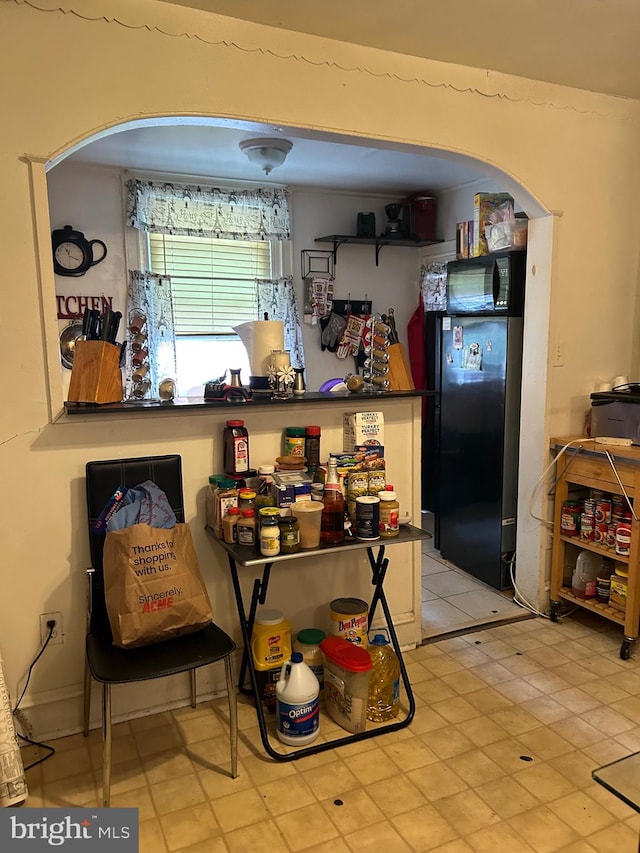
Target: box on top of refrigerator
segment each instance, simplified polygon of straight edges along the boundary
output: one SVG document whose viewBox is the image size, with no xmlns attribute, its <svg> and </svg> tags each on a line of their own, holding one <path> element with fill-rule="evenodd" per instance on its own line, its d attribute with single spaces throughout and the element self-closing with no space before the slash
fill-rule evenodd
<svg viewBox="0 0 640 853">
<path fill-rule="evenodd" d="M 485 227 L 500 222 L 514 220 L 514 198 L 508 193 L 502 192 L 500 193 L 476 193 L 474 196 L 473 239 L 471 256 L 475 257 L 490 254 L 485 233 Z"/>
<path fill-rule="evenodd" d="M 343 451 L 353 451 L 357 446 L 384 445 L 384 417 L 382 412 L 363 412 L 351 413 L 345 412 L 343 416 Z"/>
</svg>

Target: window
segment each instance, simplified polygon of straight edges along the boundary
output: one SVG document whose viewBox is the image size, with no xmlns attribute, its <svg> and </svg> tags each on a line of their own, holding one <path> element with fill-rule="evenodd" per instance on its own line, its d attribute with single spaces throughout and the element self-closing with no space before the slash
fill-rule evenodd
<svg viewBox="0 0 640 853">
<path fill-rule="evenodd" d="M 209 380 L 217 378 L 230 368 L 240 368 L 243 383 L 248 384 L 249 366 L 246 351 L 232 327 L 258 318 L 256 279 L 274 276 L 273 246 L 270 241 L 237 240 L 150 233 L 148 237 L 149 264 L 151 271 L 171 276 L 176 340 L 178 395 L 201 394 L 200 386 Z"/>
</svg>

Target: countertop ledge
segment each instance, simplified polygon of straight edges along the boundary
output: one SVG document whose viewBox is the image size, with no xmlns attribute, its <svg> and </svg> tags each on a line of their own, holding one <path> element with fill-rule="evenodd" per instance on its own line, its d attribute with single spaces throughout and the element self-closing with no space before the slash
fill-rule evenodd
<svg viewBox="0 0 640 853">
<path fill-rule="evenodd" d="M 392 391 L 349 393 L 308 392 L 285 399 L 272 399 L 266 395 L 260 395 L 247 402 L 235 402 L 219 401 L 205 402 L 203 398 L 177 398 L 169 403 L 154 400 L 130 401 L 102 404 L 64 402 L 64 414 L 70 416 L 135 415 L 204 412 L 215 410 L 236 411 L 248 411 L 257 408 L 287 407 L 323 403 L 330 403 L 355 405 L 368 400 L 380 401 L 416 397 L 435 396 L 436 391 L 418 390 Z"/>
</svg>

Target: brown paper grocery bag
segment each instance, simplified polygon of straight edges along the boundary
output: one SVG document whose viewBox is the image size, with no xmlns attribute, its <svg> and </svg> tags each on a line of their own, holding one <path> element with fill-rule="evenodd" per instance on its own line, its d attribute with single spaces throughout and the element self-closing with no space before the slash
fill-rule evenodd
<svg viewBox="0 0 640 853">
<path fill-rule="evenodd" d="M 104 546 L 103 559 L 106 604 L 115 645 L 125 648 L 161 642 L 199 629 L 210 623 L 213 617 L 211 605 L 200 571 L 188 524 L 179 524 L 170 529 L 152 527 L 146 524 L 136 524 L 121 530 L 107 532 Z"/>
</svg>

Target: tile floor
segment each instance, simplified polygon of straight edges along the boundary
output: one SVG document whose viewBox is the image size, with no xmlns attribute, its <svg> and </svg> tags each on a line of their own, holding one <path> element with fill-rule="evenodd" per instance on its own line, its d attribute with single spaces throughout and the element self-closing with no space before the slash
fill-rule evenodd
<svg viewBox="0 0 640 853">
<path fill-rule="evenodd" d="M 593 768 L 640 749 L 640 655 L 624 663 L 619 657 L 621 630 L 581 610 L 557 624 L 536 617 L 428 643 L 405 655 L 417 703 L 416 717 L 407 729 L 288 763 L 269 762 L 260 748 L 254 710 L 245 698 L 240 699 L 240 778 L 230 779 L 224 699 L 118 724 L 115 729 L 113 805 L 139 808 L 142 853 L 177 851 L 193 853 L 343 853 L 429 851 L 440 853 L 554 853 L 637 853 L 640 816 L 591 779 Z M 101 738 L 95 730 L 86 740 L 80 734 L 54 741 L 56 755 L 27 773 L 31 806 L 98 805 L 100 794 Z M 338 729 L 323 715 L 320 736 L 329 739 Z"/>
<path fill-rule="evenodd" d="M 434 539 L 423 540 L 422 547 L 422 635 L 424 639 L 507 619 L 528 618 L 529 612 L 513 602 L 513 592 L 502 593 L 490 587 L 443 559 L 435 548 Z M 432 518 L 429 513 L 423 513 L 422 528 L 432 532 Z"/>
</svg>

